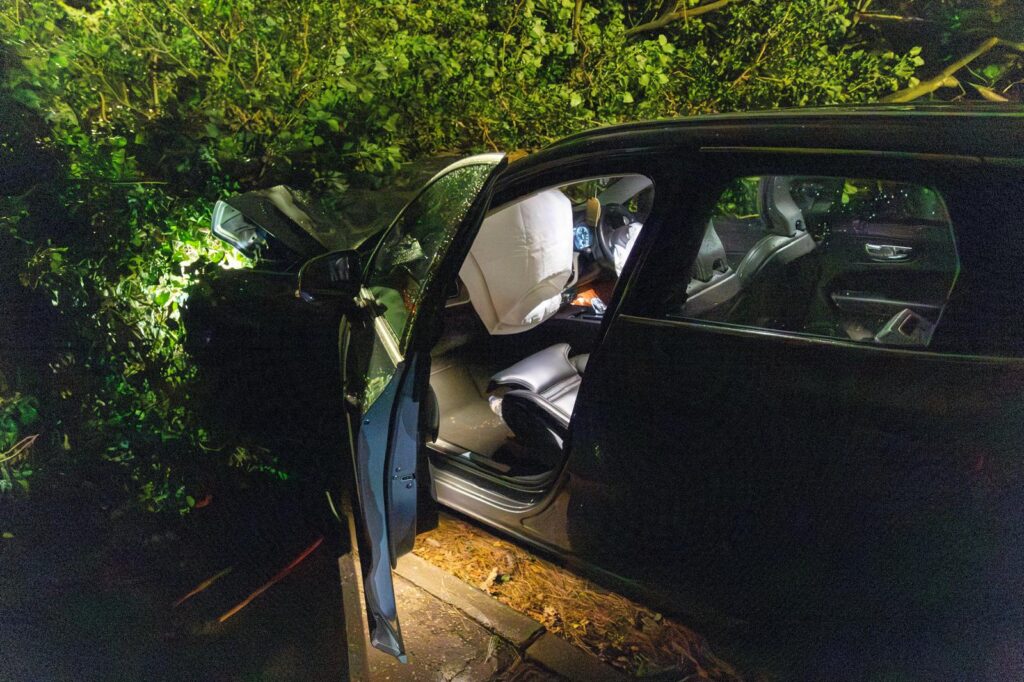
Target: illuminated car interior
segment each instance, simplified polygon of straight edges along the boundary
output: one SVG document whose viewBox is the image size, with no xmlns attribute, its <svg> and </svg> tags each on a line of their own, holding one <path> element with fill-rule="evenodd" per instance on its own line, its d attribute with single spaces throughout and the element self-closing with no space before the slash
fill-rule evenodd
<svg viewBox="0 0 1024 682">
<path fill-rule="evenodd" d="M 653 185 L 645 176 L 630 175 L 607 178 L 592 178 L 536 192 L 492 209 L 482 224 L 448 299 L 442 336 L 433 350 L 431 385 L 438 402 L 439 435 L 433 449 L 474 464 L 489 473 L 515 478 L 542 477 L 560 464 L 562 446 L 588 354 L 595 344 L 599 325 L 624 264 L 653 203 Z"/>
<path fill-rule="evenodd" d="M 439 433 L 434 449 L 502 477 L 539 482 L 559 467 L 576 397 L 603 315 L 629 253 L 653 204 L 653 186 L 643 175 L 588 180 L 539 191 L 492 209 L 483 222 L 448 301 L 442 335 L 433 352 L 431 385 L 438 403 Z M 926 188 L 900 183 L 829 178 L 771 177 L 739 179 L 725 190 L 707 221 L 700 248 L 685 278 L 666 284 L 670 317 L 828 336 L 844 340 L 898 346 L 926 346 L 955 281 L 960 264 L 942 198 Z"/>
</svg>

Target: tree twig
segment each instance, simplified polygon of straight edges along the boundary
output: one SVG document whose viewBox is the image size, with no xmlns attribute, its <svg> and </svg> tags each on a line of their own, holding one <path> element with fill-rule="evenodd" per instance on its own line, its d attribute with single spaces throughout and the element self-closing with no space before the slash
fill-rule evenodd
<svg viewBox="0 0 1024 682">
<path fill-rule="evenodd" d="M 690 7 L 676 5 L 676 9 L 661 16 L 649 22 L 635 26 L 625 31 L 627 37 L 641 33 L 659 29 L 672 22 L 696 17 L 719 10 L 738 0 L 716 0 L 705 5 Z"/>
<path fill-rule="evenodd" d="M 916 85 L 894 93 L 881 99 L 883 102 L 896 103 L 903 103 L 912 101 L 922 96 L 929 94 L 942 87 L 943 83 L 961 69 L 965 67 L 997 46 L 1004 46 L 1024 53 L 1024 43 L 1017 43 L 1001 39 L 997 37 L 991 37 L 982 43 L 974 50 L 949 65 L 933 78 L 923 81 Z"/>
<path fill-rule="evenodd" d="M 165 0 L 164 5 L 171 12 L 179 17 L 201 43 L 205 45 L 209 51 L 221 61 L 225 61 L 224 56 L 215 44 L 203 33 L 198 28 L 189 18 L 187 14 L 168 0 Z"/>
<path fill-rule="evenodd" d="M 900 15 L 879 13 L 865 12 L 859 11 L 855 13 L 855 20 L 870 23 L 934 23 L 934 21 L 915 16 Z"/>
<path fill-rule="evenodd" d="M 35 434 L 30 436 L 26 436 L 16 443 L 9 449 L 0 453 L 0 463 L 6 463 L 14 460 L 27 452 L 37 439 L 40 434 Z"/>
<path fill-rule="evenodd" d="M 297 566 L 301 563 L 322 544 L 324 539 L 321 535 L 310 545 L 286 566 L 282 569 L 269 580 L 240 602 L 218 618 L 218 623 L 223 623 L 239 612 L 255 599 L 281 580 L 289 574 Z"/>
</svg>

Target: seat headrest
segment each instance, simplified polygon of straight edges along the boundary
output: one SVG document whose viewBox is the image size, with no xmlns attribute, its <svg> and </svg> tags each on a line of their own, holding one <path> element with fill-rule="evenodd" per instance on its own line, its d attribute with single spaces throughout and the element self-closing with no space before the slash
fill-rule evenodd
<svg viewBox="0 0 1024 682">
<path fill-rule="evenodd" d="M 691 277 L 702 282 L 709 282 L 714 276 L 716 272 L 723 273 L 728 271 L 728 267 L 725 249 L 713 225 L 713 221 L 709 220 L 703 238 L 696 260 L 692 268 Z"/>
<path fill-rule="evenodd" d="M 791 180 L 786 177 L 773 176 L 762 179 L 760 188 L 762 215 L 769 233 L 786 237 L 792 237 L 805 230 L 805 225 L 802 211 L 793 198 L 790 190 Z"/>
</svg>

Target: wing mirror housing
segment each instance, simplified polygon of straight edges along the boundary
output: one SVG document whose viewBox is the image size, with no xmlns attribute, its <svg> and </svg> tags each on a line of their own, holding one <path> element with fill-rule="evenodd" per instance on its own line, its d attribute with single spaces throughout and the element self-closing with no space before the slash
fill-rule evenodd
<svg viewBox="0 0 1024 682">
<path fill-rule="evenodd" d="M 314 257 L 304 263 L 298 272 L 296 296 L 306 300 L 316 300 L 326 298 L 353 298 L 358 294 L 361 284 L 361 259 L 357 251 L 350 250 L 332 252 Z"/>
</svg>

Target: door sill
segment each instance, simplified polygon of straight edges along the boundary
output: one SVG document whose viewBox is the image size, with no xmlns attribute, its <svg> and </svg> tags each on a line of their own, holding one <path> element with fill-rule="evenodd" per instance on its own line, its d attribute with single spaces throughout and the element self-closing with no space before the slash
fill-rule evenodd
<svg viewBox="0 0 1024 682">
<path fill-rule="evenodd" d="M 554 470 L 535 475 L 515 476 L 502 472 L 500 463 L 494 462 L 483 456 L 455 446 L 439 439 L 436 443 L 428 443 L 427 447 L 431 452 L 431 460 L 435 469 L 439 468 L 448 472 L 453 476 L 464 477 L 473 485 L 486 487 L 502 497 L 512 500 L 522 501 L 543 497 L 550 489 L 557 477 L 558 472 Z"/>
</svg>

